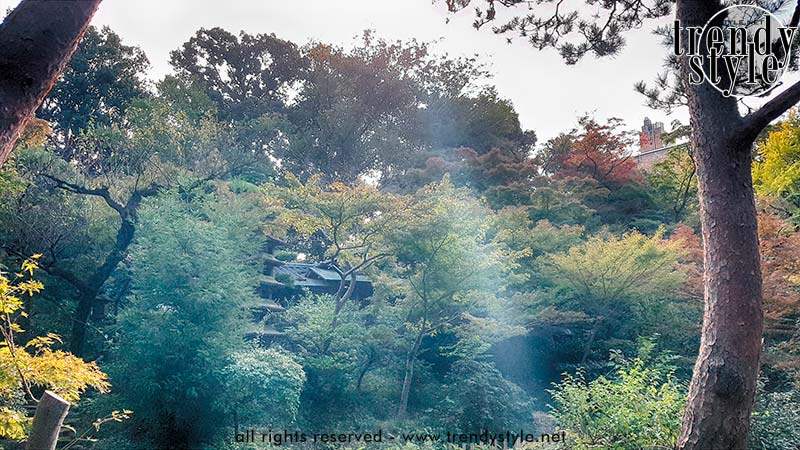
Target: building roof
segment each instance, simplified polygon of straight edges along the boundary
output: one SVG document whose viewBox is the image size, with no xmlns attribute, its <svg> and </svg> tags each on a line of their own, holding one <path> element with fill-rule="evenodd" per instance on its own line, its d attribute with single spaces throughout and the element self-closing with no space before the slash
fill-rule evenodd
<svg viewBox="0 0 800 450">
<path fill-rule="evenodd" d="M 631 156 L 637 157 L 645 155 L 667 151 L 673 148 L 675 148 L 688 145 L 688 143 L 678 143 L 680 144 L 675 144 L 658 148 L 656 149 L 646 151 L 637 153 Z"/>
<path fill-rule="evenodd" d="M 301 263 L 286 263 L 282 265 L 274 268 L 274 274 L 286 274 L 292 277 L 296 284 L 302 286 L 326 286 L 333 282 L 337 283 L 341 280 L 341 276 L 335 271 L 321 267 L 317 264 Z M 370 283 L 369 278 L 363 275 L 357 274 L 356 277 L 357 282 Z"/>
<path fill-rule="evenodd" d="M 267 241 L 273 244 L 284 246 L 288 244 L 285 241 L 281 239 L 271 235 L 267 235 L 266 238 Z"/>
<path fill-rule="evenodd" d="M 284 262 L 274 257 L 274 255 L 270 254 L 266 254 L 262 257 L 264 258 L 264 263 L 268 265 L 275 266 L 279 266 L 285 264 Z"/>
<path fill-rule="evenodd" d="M 261 307 L 268 310 L 273 311 L 285 311 L 285 308 L 273 300 L 269 299 L 265 299 L 262 304 Z"/>
</svg>

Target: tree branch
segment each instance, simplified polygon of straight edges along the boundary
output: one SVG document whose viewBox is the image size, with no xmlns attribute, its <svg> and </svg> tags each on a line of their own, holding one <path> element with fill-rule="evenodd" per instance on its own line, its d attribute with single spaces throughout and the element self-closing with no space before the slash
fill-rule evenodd
<svg viewBox="0 0 800 450">
<path fill-rule="evenodd" d="M 736 140 L 747 140 L 752 141 L 770 122 L 778 117 L 800 101 L 800 81 L 796 83 L 766 103 L 759 109 L 753 113 L 745 116 L 739 129 L 735 136 Z"/>
<path fill-rule="evenodd" d="M 54 182 L 58 188 L 77 194 L 90 195 L 100 197 L 112 208 L 121 215 L 125 214 L 125 207 L 112 198 L 107 187 L 92 189 L 73 183 L 65 181 L 48 174 L 41 174 L 46 178 Z"/>
</svg>

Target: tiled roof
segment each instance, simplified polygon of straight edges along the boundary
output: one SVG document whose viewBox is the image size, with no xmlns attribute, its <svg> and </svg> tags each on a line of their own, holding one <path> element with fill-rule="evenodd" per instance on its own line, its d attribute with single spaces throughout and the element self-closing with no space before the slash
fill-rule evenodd
<svg viewBox="0 0 800 450">
<path fill-rule="evenodd" d="M 284 263 L 286 264 L 274 268 L 274 275 L 285 274 L 290 276 L 295 280 L 295 284 L 303 286 L 325 286 L 332 282 L 339 282 L 341 279 L 340 275 L 335 271 L 323 268 L 315 264 L 303 263 Z M 356 278 L 358 282 L 369 283 L 370 281 L 368 277 L 357 274 Z"/>
</svg>

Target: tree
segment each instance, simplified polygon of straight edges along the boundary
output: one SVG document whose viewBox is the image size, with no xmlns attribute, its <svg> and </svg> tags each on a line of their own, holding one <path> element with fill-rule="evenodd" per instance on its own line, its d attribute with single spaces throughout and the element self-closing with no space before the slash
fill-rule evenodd
<svg viewBox="0 0 800 450">
<path fill-rule="evenodd" d="M 362 40 L 353 50 L 322 44 L 314 44 L 306 52 L 310 67 L 305 87 L 300 94 L 296 106 L 290 111 L 290 120 L 293 128 L 290 143 L 280 156 L 285 161 L 289 170 L 304 178 L 317 174 L 323 174 L 329 182 L 336 180 L 351 184 L 355 183 L 360 175 L 379 170 L 388 173 L 401 157 L 405 159 L 418 152 L 422 144 L 418 126 L 416 122 L 421 99 L 417 92 L 419 81 L 428 64 L 432 63 L 426 45 L 414 43 L 390 43 L 376 38 L 367 31 Z"/>
<path fill-rule="evenodd" d="M 216 105 L 220 121 L 243 121 L 255 119 L 267 114 L 284 112 L 294 89 L 303 82 L 308 63 L 294 43 L 279 39 L 275 35 L 259 34 L 254 36 L 242 31 L 238 37 L 221 28 L 201 29 L 180 48 L 170 53 L 170 61 L 177 73 L 177 77 L 201 89 Z"/>
<path fill-rule="evenodd" d="M 592 323 L 582 346 L 581 365 L 585 364 L 597 342 L 613 338 L 622 339 L 656 331 L 653 327 L 667 320 L 654 311 L 663 311 L 661 304 L 668 303 L 686 280 L 685 270 L 678 265 L 682 250 L 677 242 L 667 242 L 662 237 L 663 231 L 650 238 L 637 232 L 628 233 L 620 238 L 613 236 L 604 239 L 597 236 L 591 238 L 584 244 L 571 247 L 568 252 L 547 255 L 543 274 L 556 290 L 556 308 L 575 311 L 585 314 Z"/>
<path fill-rule="evenodd" d="M 508 207 L 498 211 L 494 225 L 496 234 L 495 239 L 514 251 L 527 252 L 528 254 L 519 260 L 519 267 L 514 271 L 519 273 L 519 277 L 511 280 L 514 286 L 524 292 L 534 291 L 546 284 L 542 278 L 542 268 L 546 265 L 544 255 L 563 253 L 572 247 L 582 244 L 585 232 L 585 227 L 578 225 L 568 225 L 556 226 L 546 219 L 540 220 L 531 220 L 531 213 L 532 207 L 518 206 L 520 207 Z"/>
<path fill-rule="evenodd" d="M 482 154 L 471 148 L 460 148 L 456 149 L 444 149 L 433 153 L 439 155 L 426 158 L 424 168 L 408 169 L 400 182 L 400 188 L 405 191 L 414 188 L 418 189 L 426 184 L 437 181 L 447 174 L 455 185 L 469 187 L 479 195 L 483 195 L 492 207 L 498 209 L 508 205 L 529 204 L 532 191 L 544 184 L 536 161 L 525 151 L 521 152 L 516 148 L 509 150 L 503 150 L 496 148 Z M 535 139 L 529 134 L 530 139 Z"/>
<path fill-rule="evenodd" d="M 352 187 L 342 183 L 334 183 L 323 189 L 319 184 L 319 177 L 312 177 L 306 184 L 291 175 L 286 176 L 287 186 L 267 186 L 267 193 L 278 215 L 273 225 L 279 228 L 288 229 L 303 241 L 317 240 L 321 247 L 317 255 L 325 266 L 337 272 L 340 278 L 339 287 L 334 297 L 335 303 L 331 328 L 336 328 L 339 313 L 352 295 L 356 285 L 357 273 L 368 269 L 372 265 L 389 256 L 384 242 L 386 233 L 398 227 L 402 227 L 406 213 L 404 209 L 405 201 L 402 197 L 381 192 L 375 187 L 361 183 Z"/>
<path fill-rule="evenodd" d="M 310 429 L 363 426 L 366 415 L 373 414 L 379 417 L 385 415 L 390 400 L 368 388 L 366 380 L 371 372 L 383 368 L 393 375 L 396 369 L 394 355 L 400 345 L 394 329 L 402 323 L 402 318 L 394 317 L 390 308 L 373 297 L 363 304 L 347 303 L 336 312 L 336 299 L 328 295 L 318 295 L 308 294 L 299 299 L 278 319 L 288 339 L 286 346 L 299 358 L 306 374 L 306 383 L 303 391 L 300 412 L 302 424 Z M 378 391 L 385 389 L 383 383 L 392 383 L 394 376 L 378 376 Z"/>
<path fill-rule="evenodd" d="M 753 175 L 756 192 L 761 195 L 773 196 L 784 200 L 789 206 L 787 213 L 794 216 L 800 212 L 800 147 L 798 147 L 797 140 L 800 135 L 800 119 L 795 111 L 790 114 L 789 118 L 781 123 L 778 129 L 768 133 L 766 140 L 757 146 L 758 155 L 753 166 Z M 778 207 L 781 205 L 772 205 Z"/>
<path fill-rule="evenodd" d="M 671 448 L 675 444 L 680 427 L 679 418 L 684 406 L 685 390 L 675 379 L 669 357 L 665 355 L 654 355 L 654 341 L 641 339 L 637 358 L 627 359 L 619 352 L 613 352 L 611 357 L 614 368 L 611 376 L 602 376 L 590 381 L 586 381 L 584 373 L 580 371 L 576 375 L 565 374 L 563 380 L 555 384 L 550 392 L 553 399 L 551 413 L 561 426 L 567 430 L 567 448 L 581 450 L 596 448 L 610 448 L 622 450 L 635 450 L 651 447 Z"/>
<path fill-rule="evenodd" d="M 39 401 L 33 392 L 42 388 L 51 390 L 68 401 L 77 401 L 90 386 L 103 393 L 109 392 L 108 376 L 93 362 L 85 362 L 72 354 L 52 348 L 62 341 L 59 336 L 51 333 L 30 339 L 23 345 L 16 336 L 26 331 L 18 324 L 19 319 L 26 316 L 23 299 L 40 293 L 44 287 L 41 283 L 32 278 L 39 266 L 37 261 L 42 255 L 36 254 L 22 262 L 21 271 L 12 275 L 0 270 L 0 333 L 3 339 L 0 343 L 0 438 L 20 440 L 25 438 L 30 420 L 25 411 L 25 405 Z"/>
<path fill-rule="evenodd" d="M 397 274 L 404 282 L 399 294 L 402 299 L 397 306 L 405 311 L 406 321 L 404 334 L 406 342 L 405 368 L 397 415 L 400 419 L 407 417 L 409 400 L 414 381 L 415 368 L 427 339 L 440 334 L 454 334 L 458 336 L 453 352 L 461 351 L 470 354 L 487 350 L 475 330 L 484 321 L 488 321 L 499 330 L 506 328 L 499 321 L 479 315 L 478 311 L 500 301 L 493 295 L 503 290 L 502 278 L 507 267 L 512 267 L 519 255 L 505 251 L 487 237 L 491 212 L 470 196 L 467 190 L 454 188 L 446 177 L 442 182 L 429 185 L 417 191 L 409 208 L 411 213 L 404 226 L 391 232 L 389 237 L 397 265 Z"/>
<path fill-rule="evenodd" d="M 17 138 L 58 78 L 86 30 L 101 0 L 47 1 L 25 0 L 0 24 L 0 93 L 0 166 L 6 162 Z"/>
<path fill-rule="evenodd" d="M 310 66 L 306 82 L 289 114 L 293 130 L 287 147 L 280 156 L 290 170 L 303 178 L 319 172 L 332 180 L 351 183 L 362 175 L 379 175 L 382 186 L 399 187 L 411 193 L 421 185 L 408 186 L 404 178 L 408 170 L 421 167 L 426 159 L 453 148 L 470 147 L 483 154 L 495 147 L 505 150 L 532 145 L 533 133 L 521 130 L 519 119 L 510 102 L 499 97 L 495 90 L 483 81 L 490 75 L 474 58 L 458 58 L 433 54 L 428 43 L 392 41 L 375 38 L 373 31 L 367 31 L 351 50 L 315 43 L 304 50 Z"/>
<path fill-rule="evenodd" d="M 242 426 L 256 427 L 267 423 L 276 428 L 280 424 L 288 425 L 293 422 L 299 411 L 300 403 L 300 396 L 306 377 L 303 368 L 292 354 L 278 349 L 263 349 L 254 347 L 234 353 L 231 357 L 231 363 L 223 369 L 225 380 L 225 395 L 221 400 L 224 408 L 230 410 L 233 417 L 234 431 L 238 434 Z"/>
<path fill-rule="evenodd" d="M 765 127 L 800 100 L 800 81 L 768 101 L 759 109 L 744 116 L 740 114 L 736 97 L 727 97 L 704 80 L 701 84 L 689 84 L 686 58 L 675 58 L 679 69 L 676 86 L 684 95 L 666 99 L 685 101 L 689 108 L 692 130 L 691 144 L 697 169 L 705 258 L 705 315 L 700 350 L 689 393 L 689 400 L 677 445 L 678 449 L 742 448 L 746 446 L 750 416 L 756 389 L 763 325 L 763 319 L 756 212 L 751 172 L 751 149 L 756 138 Z M 641 25 L 644 21 L 670 15 L 673 2 L 666 0 L 605 1 L 600 7 L 602 14 L 586 14 L 577 9 L 558 8 L 562 3 L 547 2 L 539 8 L 523 16 L 516 16 L 495 29 L 497 33 L 517 32 L 538 49 L 556 47 L 569 65 L 588 53 L 600 56 L 614 55 L 624 44 L 623 33 Z M 701 2 L 685 0 L 675 2 L 675 16 L 683 27 L 702 27 L 727 5 L 718 0 Z M 520 0 L 489 1 L 486 8 L 477 10 L 476 28 L 498 19 L 497 6 L 511 8 L 527 2 Z M 472 0 L 444 0 L 452 12 L 471 4 Z M 800 15 L 795 13 L 789 26 L 796 26 Z M 684 54 L 688 48 L 688 39 L 682 39 Z"/>
<path fill-rule="evenodd" d="M 69 343 L 72 353 L 82 356 L 90 314 L 102 291 L 103 286 L 126 255 L 135 234 L 136 213 L 143 200 L 156 194 L 159 187 L 154 183 L 135 184 L 135 179 L 114 171 L 115 178 L 83 178 L 75 168 L 46 150 L 38 149 L 19 151 L 15 158 L 15 166 L 22 177 L 24 187 L 2 205 L 4 248 L 12 254 L 20 255 L 38 246 L 45 253 L 40 263 L 43 271 L 68 283 L 76 294 L 77 306 L 73 313 L 72 329 Z M 97 247 L 85 245 L 89 242 L 95 242 Z M 98 222 L 106 222 L 98 227 Z"/>
<path fill-rule="evenodd" d="M 800 311 L 800 276 L 800 234 L 789 224 L 772 214 L 762 211 L 759 215 L 759 239 L 761 250 L 765 324 L 765 336 L 774 340 L 781 341 L 793 335 L 796 331 L 796 316 Z"/>
<path fill-rule="evenodd" d="M 250 356 L 236 352 L 244 349 L 244 333 L 251 328 L 247 310 L 257 302 L 255 291 L 258 285 L 256 253 L 263 241 L 257 198 L 241 198 L 221 190 L 191 202 L 173 190 L 154 199 L 141 211 L 140 233 L 131 255 L 132 286 L 127 305 L 118 317 L 116 336 L 109 373 L 126 405 L 135 411 L 134 421 L 139 425 L 131 430 L 151 448 L 196 448 L 211 442 L 226 425 L 235 426 L 235 417 L 224 414 L 231 411 L 230 399 L 224 396 L 242 383 L 265 382 L 260 374 L 246 371 L 262 372 L 265 366 L 250 365 Z M 296 372 L 285 374 L 287 382 L 296 388 L 298 374 L 292 363 L 284 361 L 285 367 Z M 227 376 L 231 370 L 237 373 L 232 379 Z M 248 401 L 241 408 L 251 407 Z"/>
<path fill-rule="evenodd" d="M 35 242 L 48 241 L 40 237 L 55 235 L 49 240 L 42 266 L 45 271 L 68 282 L 78 294 L 69 344 L 73 353 L 81 355 L 84 349 L 88 323 L 92 309 L 120 263 L 124 260 L 135 237 L 138 209 L 146 199 L 154 197 L 163 189 L 176 188 L 188 195 L 209 180 L 234 174 L 266 171 L 269 166 L 266 153 L 254 151 L 247 143 L 237 144 L 233 131 L 209 117 L 193 119 L 183 111 L 171 108 L 166 99 L 155 98 L 138 100 L 127 108 L 124 125 L 92 126 L 73 142 L 72 165 L 48 152 L 41 154 L 26 171 L 30 179 L 29 192 L 44 188 L 55 189 L 95 201 L 113 215 L 105 219 L 115 226 L 110 242 L 101 243 L 103 251 L 93 256 L 90 265 L 75 271 L 74 255 L 64 255 L 58 251 L 63 245 L 64 229 L 42 226 L 43 235 L 31 237 Z M 20 203 L 10 205 L 19 210 L 29 200 L 24 192 L 19 195 Z M 45 210 L 40 216 L 45 219 L 59 217 Z M 78 245 L 77 254 L 85 254 L 87 249 Z M 17 244 L 30 245 L 23 239 L 18 239 Z M 11 223 L 19 223 L 12 213 Z M 72 223 L 66 230 L 75 231 Z M 62 205 L 54 212 L 62 212 Z"/>
<path fill-rule="evenodd" d="M 458 85 L 450 87 L 445 80 L 437 81 L 434 76 L 427 82 L 431 87 L 426 90 L 423 99 L 426 105 L 420 112 L 425 142 L 434 150 L 440 149 L 471 148 L 482 155 L 494 149 L 500 149 L 505 152 L 517 152 L 517 156 L 524 158 L 536 142 L 534 131 L 523 131 L 519 121 L 519 117 L 510 100 L 501 98 L 494 87 L 490 86 L 483 87 L 474 92 L 478 88 L 467 85 L 462 88 L 463 92 L 456 90 Z M 463 71 L 461 77 L 475 77 L 488 74 L 475 73 L 471 74 L 468 67 L 464 67 L 467 61 L 454 60 L 449 63 L 456 67 L 446 69 Z"/>
<path fill-rule="evenodd" d="M 664 209 L 670 211 L 672 221 L 677 222 L 697 209 L 697 186 L 695 177 L 696 169 L 690 149 L 686 146 L 672 148 L 668 151 L 665 159 L 653 165 L 652 169 L 645 173 L 650 186 L 655 192 L 654 196 Z"/>
<path fill-rule="evenodd" d="M 106 26 L 101 29 L 89 27 L 77 49 L 64 70 L 60 78 L 42 104 L 37 113 L 38 117 L 51 123 L 60 135 L 60 143 L 66 159 L 70 159 L 71 145 L 73 139 L 92 125 L 100 126 L 121 125 L 126 110 L 136 98 L 144 98 L 148 94 L 144 77 L 149 64 L 148 60 L 143 51 L 137 47 L 124 45 L 119 35 Z"/>
<path fill-rule="evenodd" d="M 620 130 L 622 123 L 620 119 L 611 119 L 604 125 L 597 123 L 593 118 L 586 116 L 578 120 L 580 128 L 550 141 L 545 148 L 545 152 L 540 155 L 543 167 L 547 172 L 558 178 L 579 177 L 588 177 L 594 180 L 601 186 L 610 190 L 639 179 L 639 175 L 635 170 L 635 162 L 630 156 L 629 150 L 632 145 L 631 135 L 627 132 Z"/>
<path fill-rule="evenodd" d="M 492 362 L 472 359 L 457 360 L 447 376 L 441 390 L 444 398 L 437 406 L 437 414 L 441 417 L 446 429 L 466 433 L 473 433 L 477 430 L 515 430 L 529 425 L 530 407 L 524 391 L 518 386 L 504 378 L 501 372 L 497 370 Z"/>
</svg>

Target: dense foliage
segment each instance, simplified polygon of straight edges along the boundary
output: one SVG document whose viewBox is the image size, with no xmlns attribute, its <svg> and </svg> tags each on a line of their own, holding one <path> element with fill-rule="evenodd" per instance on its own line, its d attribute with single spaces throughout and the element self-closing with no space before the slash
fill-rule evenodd
<svg viewBox="0 0 800 450">
<path fill-rule="evenodd" d="M 0 173 L 0 264 L 38 271 L 48 290 L 26 275 L 3 268 L 0 289 L 5 344 L 0 344 L 0 435 L 19 445 L 39 388 L 51 388 L 81 403 L 69 417 L 76 429 L 89 428 L 113 411 L 125 411 L 126 420 L 79 441 L 86 448 L 269 448 L 269 444 L 237 442 L 247 431 L 378 432 L 397 437 L 396 448 L 440 448 L 440 443 L 400 442 L 403 433 L 564 432 L 567 448 L 633 449 L 674 444 L 683 406 L 684 388 L 697 352 L 702 312 L 702 239 L 698 233 L 694 162 L 684 147 L 676 147 L 660 162 L 644 170 L 631 156 L 632 135 L 620 121 L 578 117 L 575 128 L 539 145 L 532 131 L 522 129 L 513 104 L 496 93 L 486 69 L 472 59 L 437 55 L 423 42 L 387 42 L 368 31 L 348 49 L 317 42 L 300 45 L 269 35 L 234 34 L 216 27 L 200 30 L 170 56 L 174 73 L 151 85 L 145 82 L 146 57 L 108 29 L 90 31 L 64 75 Z M 758 192 L 767 332 L 760 394 L 754 418 L 753 448 L 782 449 L 797 445 L 800 293 L 800 236 L 797 229 L 797 117 L 792 115 L 758 145 L 754 175 Z M 272 270 L 280 266 L 318 271 L 315 279 Z M 309 442 L 284 445 L 310 449 Z"/>
</svg>

